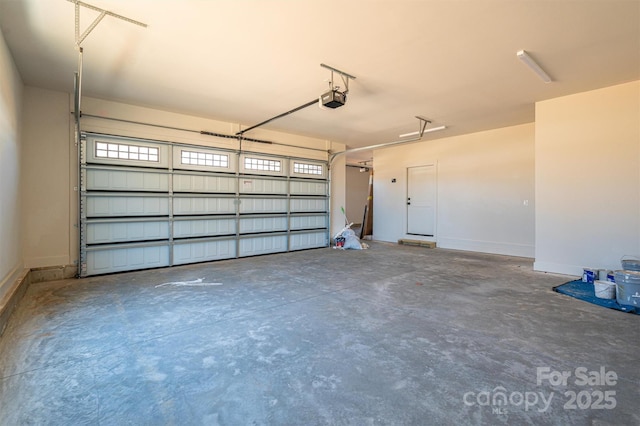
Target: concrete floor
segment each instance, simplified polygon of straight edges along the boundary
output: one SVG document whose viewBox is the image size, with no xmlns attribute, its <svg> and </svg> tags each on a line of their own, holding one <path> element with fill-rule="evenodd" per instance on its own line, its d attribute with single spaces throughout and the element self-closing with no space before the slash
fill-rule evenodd
<svg viewBox="0 0 640 426">
<path fill-rule="evenodd" d="M 83 279 L 32 284 L 0 340 L 0 425 L 44 424 L 63 425 L 449 425 L 458 424 L 640 425 L 640 317 L 603 308 L 555 293 L 550 288 L 573 277 L 532 272 L 532 260 L 371 242 L 370 250 L 346 251 L 323 249 Z M 600 369 L 617 374 L 617 380 L 600 378 Z M 582 383 L 580 367 L 585 367 L 591 384 Z M 548 373 L 538 385 L 538 371 Z M 571 374 L 562 384 L 560 372 Z"/>
</svg>

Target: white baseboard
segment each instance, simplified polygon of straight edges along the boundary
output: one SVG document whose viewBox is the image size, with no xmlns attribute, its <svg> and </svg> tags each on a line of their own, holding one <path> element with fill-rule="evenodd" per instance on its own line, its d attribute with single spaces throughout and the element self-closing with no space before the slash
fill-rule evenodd
<svg viewBox="0 0 640 426">
<path fill-rule="evenodd" d="M 25 268 L 17 267 L 0 283 L 0 336 L 4 332 L 11 314 L 24 295 L 29 284 L 29 270 Z"/>
<path fill-rule="evenodd" d="M 449 238 L 437 237 L 437 247 L 442 248 L 453 249 L 495 254 L 521 257 L 534 258 L 535 254 L 535 245 L 530 245 L 490 241 L 472 240 Z"/>
<path fill-rule="evenodd" d="M 27 268 L 17 267 L 6 276 L 0 284 L 0 336 L 4 331 L 12 313 L 26 292 L 28 287 L 31 283 L 60 280 L 75 277 L 77 274 L 77 265 L 61 265 L 39 268 Z"/>
<path fill-rule="evenodd" d="M 576 265 L 560 264 L 549 262 L 539 261 L 535 261 L 533 268 L 536 271 L 555 273 L 574 276 L 581 277 L 583 272 L 583 267 L 577 266 Z"/>
</svg>

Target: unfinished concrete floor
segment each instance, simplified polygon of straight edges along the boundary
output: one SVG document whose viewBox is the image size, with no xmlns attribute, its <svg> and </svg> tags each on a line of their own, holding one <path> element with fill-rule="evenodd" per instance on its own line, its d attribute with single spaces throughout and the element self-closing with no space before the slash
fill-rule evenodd
<svg viewBox="0 0 640 426">
<path fill-rule="evenodd" d="M 440 425 L 481 424 L 634 425 L 640 424 L 640 316 L 602 308 L 552 292 L 551 287 L 572 278 L 533 272 L 531 259 L 373 243 L 368 251 L 345 251 L 323 249 L 131 273 L 31 285 L 0 341 L 0 425 L 82 425 Z M 602 369 L 616 374 L 615 385 L 611 374 L 596 383 Z M 563 385 L 560 371 L 571 374 Z M 582 383 L 582 367 L 590 382 Z"/>
</svg>

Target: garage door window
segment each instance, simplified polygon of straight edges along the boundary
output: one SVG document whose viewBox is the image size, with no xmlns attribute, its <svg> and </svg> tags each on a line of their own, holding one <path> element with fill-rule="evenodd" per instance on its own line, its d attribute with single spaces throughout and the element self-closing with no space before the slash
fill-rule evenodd
<svg viewBox="0 0 640 426">
<path fill-rule="evenodd" d="M 184 164 L 213 167 L 224 168 L 229 168 L 229 155 L 215 154 L 201 152 L 181 150 L 181 163 Z"/>
<path fill-rule="evenodd" d="M 250 170 L 280 172 L 282 169 L 281 161 L 275 160 L 270 160 L 257 158 L 245 157 L 244 161 L 244 165 L 245 169 Z"/>
<path fill-rule="evenodd" d="M 133 160 L 153 162 L 159 162 L 159 152 L 158 148 L 143 146 L 113 143 L 96 142 L 95 146 L 96 148 L 95 154 L 97 158 L 105 158 L 127 160 Z"/>
<path fill-rule="evenodd" d="M 294 173 L 300 174 L 317 175 L 323 175 L 323 166 L 316 164 L 312 164 L 306 163 L 294 162 Z"/>
</svg>

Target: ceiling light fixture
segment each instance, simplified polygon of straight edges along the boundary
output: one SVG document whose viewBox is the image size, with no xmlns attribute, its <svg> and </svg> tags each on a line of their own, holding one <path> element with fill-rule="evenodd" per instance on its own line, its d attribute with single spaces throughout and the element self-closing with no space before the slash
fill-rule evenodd
<svg viewBox="0 0 640 426">
<path fill-rule="evenodd" d="M 363 164 L 362 165 L 359 170 L 360 173 L 369 172 L 369 166 L 366 164 L 370 161 L 373 161 L 371 160 L 367 160 L 365 161 L 360 161 L 359 163 Z"/>
<path fill-rule="evenodd" d="M 446 126 L 442 125 L 437 127 L 426 129 L 422 132 L 423 134 L 442 130 L 446 129 Z M 414 131 L 416 132 L 412 132 L 399 135 L 398 137 L 402 138 L 417 135 L 421 134 L 420 133 L 419 131 Z"/>
<path fill-rule="evenodd" d="M 524 63 L 537 75 L 546 83 L 552 82 L 551 78 L 534 60 L 525 50 L 519 50 L 516 54 L 519 59 Z"/>
</svg>

